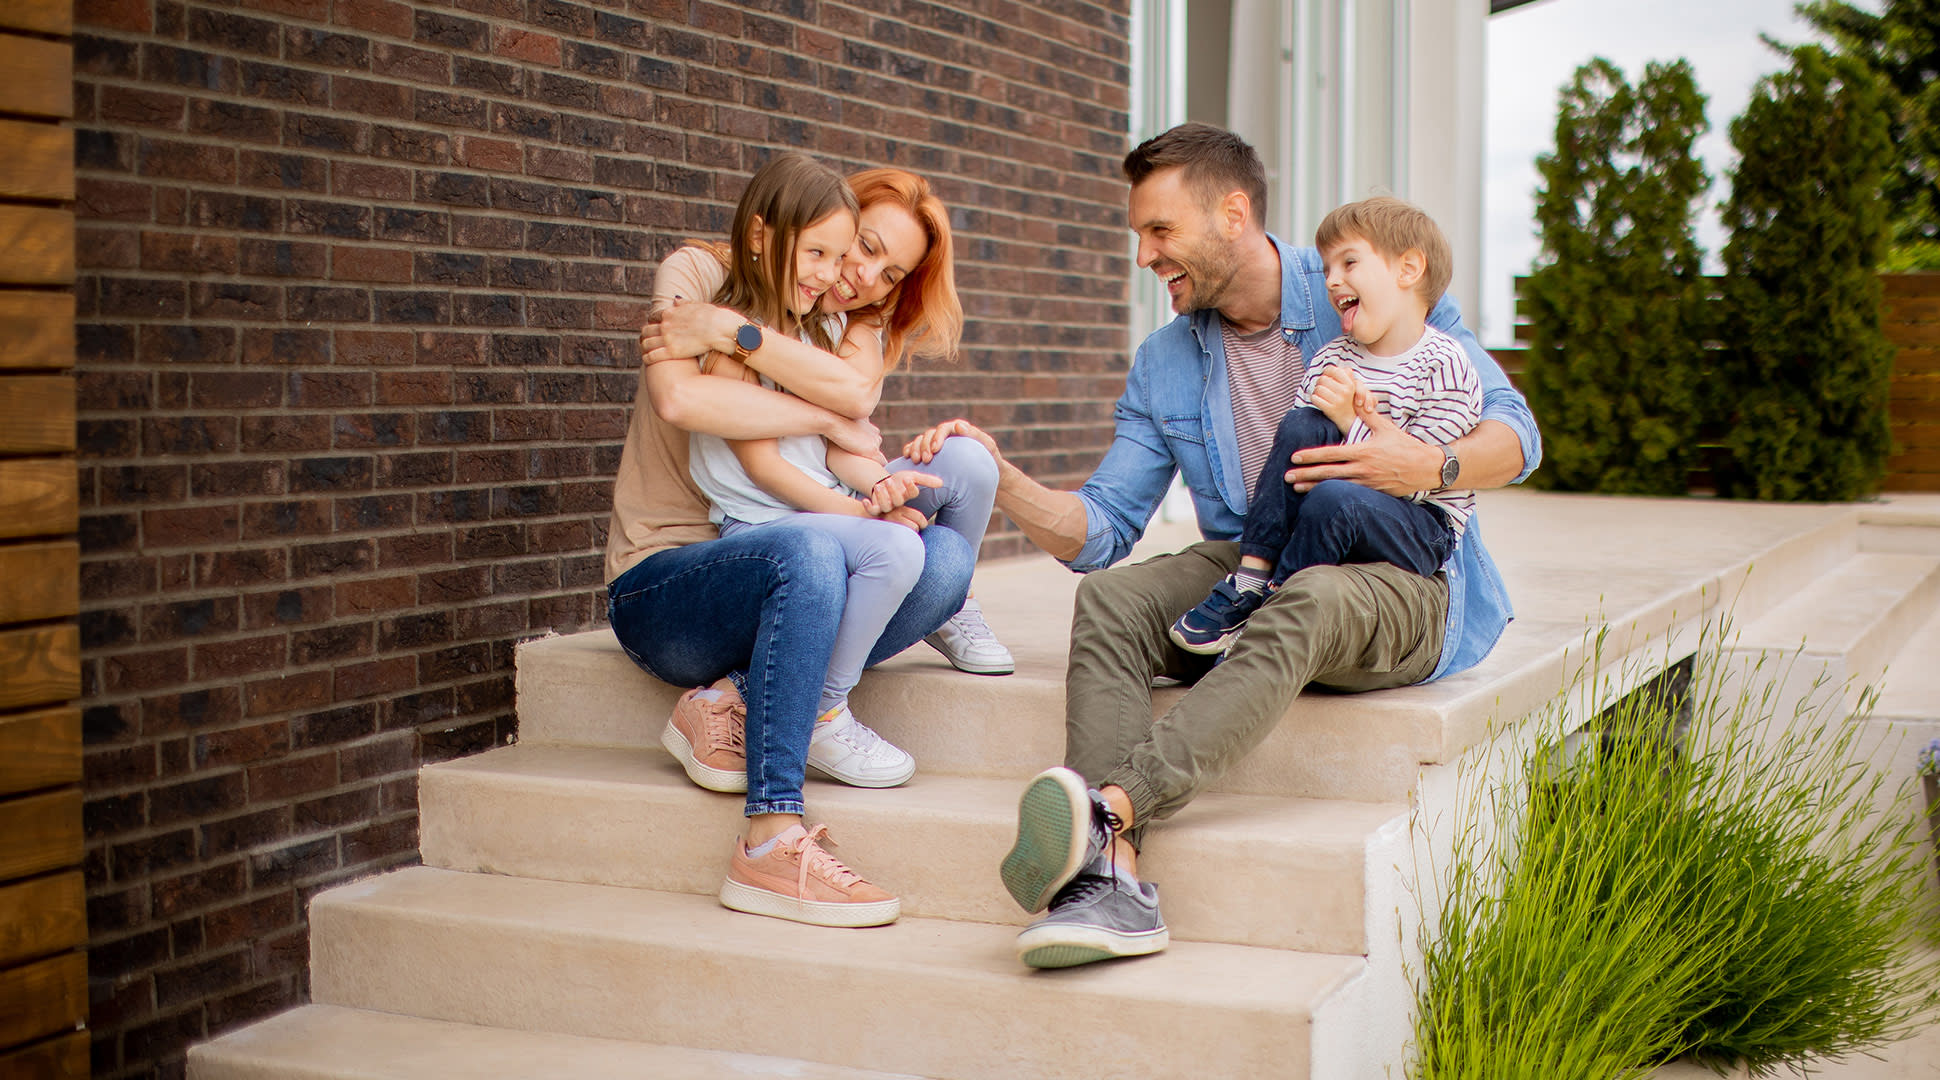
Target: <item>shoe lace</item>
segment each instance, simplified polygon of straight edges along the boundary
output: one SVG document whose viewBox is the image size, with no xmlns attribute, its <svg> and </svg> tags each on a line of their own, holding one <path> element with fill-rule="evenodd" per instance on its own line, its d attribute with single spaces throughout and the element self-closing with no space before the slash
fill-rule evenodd
<svg viewBox="0 0 1940 1080">
<path fill-rule="evenodd" d="M 859 721 L 851 718 L 850 722 L 841 728 L 830 733 L 830 737 L 835 739 L 862 755 L 873 755 L 884 742 L 880 735 Z"/>
<path fill-rule="evenodd" d="M 996 635 L 978 610 L 964 609 L 952 616 L 949 621 L 954 630 L 963 637 L 975 641 L 996 641 Z"/>
<path fill-rule="evenodd" d="M 785 849 L 798 858 L 798 895 L 807 896 L 806 885 L 811 874 L 837 887 L 844 887 L 861 881 L 862 877 L 833 856 L 822 845 L 825 841 L 829 847 L 838 846 L 829 838 L 826 824 L 817 824 L 808 829 L 803 836 Z"/>
<path fill-rule="evenodd" d="M 723 698 L 699 703 L 702 719 L 702 731 L 710 751 L 721 750 L 744 754 L 745 742 L 744 736 L 746 711 L 744 702 L 737 698 Z"/>
<path fill-rule="evenodd" d="M 1056 908 L 1071 904 L 1088 902 L 1099 894 L 1108 890 L 1115 891 L 1119 885 L 1115 872 L 1108 876 L 1081 873 L 1060 889 L 1050 906 Z"/>
</svg>

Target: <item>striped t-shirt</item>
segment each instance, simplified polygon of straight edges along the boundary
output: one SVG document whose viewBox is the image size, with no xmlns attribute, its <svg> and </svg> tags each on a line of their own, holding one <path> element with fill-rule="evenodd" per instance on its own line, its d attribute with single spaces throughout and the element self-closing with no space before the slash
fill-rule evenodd
<svg viewBox="0 0 1940 1080">
<path fill-rule="evenodd" d="M 1248 483 L 1256 481 L 1270 451 L 1281 419 L 1294 406 L 1308 366 L 1300 348 L 1276 321 L 1258 333 L 1241 335 L 1221 316 L 1220 322 L 1242 474 Z"/>
<path fill-rule="evenodd" d="M 1431 326 L 1409 350 L 1392 357 L 1377 356 L 1345 334 L 1331 341 L 1316 354 L 1299 391 L 1297 406 L 1311 405 L 1313 385 L 1328 367 L 1344 363 L 1356 371 L 1363 385 L 1375 395 L 1377 409 L 1404 430 L 1438 447 L 1469 433 L 1479 421 L 1483 401 L 1478 376 L 1466 351 L 1449 335 Z M 1415 493 L 1413 500 L 1438 505 L 1445 511 L 1456 535 L 1460 536 L 1473 511 L 1474 491 L 1469 489 L 1454 489 L 1431 493 Z M 1357 417 L 1343 441 L 1362 442 L 1370 436 L 1369 429 Z"/>
</svg>

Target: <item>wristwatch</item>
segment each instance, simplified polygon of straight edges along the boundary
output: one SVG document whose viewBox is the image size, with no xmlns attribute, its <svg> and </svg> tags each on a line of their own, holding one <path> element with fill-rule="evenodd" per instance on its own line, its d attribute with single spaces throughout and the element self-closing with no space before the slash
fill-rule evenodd
<svg viewBox="0 0 1940 1080">
<path fill-rule="evenodd" d="M 734 358 L 738 361 L 745 361 L 750 353 L 760 348 L 763 343 L 763 332 L 761 327 L 752 321 L 744 324 L 735 332 L 735 349 Z"/>
<path fill-rule="evenodd" d="M 1439 484 L 1435 491 L 1447 490 L 1454 485 L 1459 476 L 1460 470 L 1460 461 L 1449 444 L 1439 446 L 1444 458 L 1441 467 L 1439 477 Z"/>
</svg>

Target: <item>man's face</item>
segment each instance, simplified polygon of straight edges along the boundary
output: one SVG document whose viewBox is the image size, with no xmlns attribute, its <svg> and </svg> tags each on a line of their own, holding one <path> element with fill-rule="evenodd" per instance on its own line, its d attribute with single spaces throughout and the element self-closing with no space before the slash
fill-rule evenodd
<svg viewBox="0 0 1940 1080">
<path fill-rule="evenodd" d="M 1173 312 L 1180 314 L 1221 307 L 1241 263 L 1237 236 L 1227 237 L 1216 218 L 1217 200 L 1211 203 L 1185 179 L 1182 167 L 1158 170 L 1130 189 L 1127 222 L 1138 238 L 1137 265 L 1151 269 L 1167 287 Z"/>
</svg>

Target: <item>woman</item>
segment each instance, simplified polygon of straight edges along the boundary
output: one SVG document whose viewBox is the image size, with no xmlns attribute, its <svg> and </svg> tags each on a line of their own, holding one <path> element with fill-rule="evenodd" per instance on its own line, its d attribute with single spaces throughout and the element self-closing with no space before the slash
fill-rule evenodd
<svg viewBox="0 0 1940 1080">
<path fill-rule="evenodd" d="M 701 277 L 699 260 L 668 260 L 654 283 L 655 322 L 643 329 L 641 391 L 618 474 L 607 561 L 612 629 L 635 662 L 665 682 L 706 688 L 683 694 L 669 723 L 689 747 L 688 772 L 703 787 L 748 791 L 749 830 L 734 852 L 723 894 L 764 894 L 769 906 L 733 904 L 745 910 L 826 925 L 864 925 L 896 918 L 896 900 L 829 856 L 817 841 L 826 828 L 802 823 L 802 757 L 845 600 L 847 572 L 841 546 L 824 533 L 782 522 L 719 539 L 687 471 L 687 431 L 741 441 L 813 433 L 857 454 L 879 455 L 879 433 L 865 419 L 879 395 L 882 355 L 953 352 L 962 322 L 953 287 L 947 215 L 920 178 L 879 169 L 857 178 L 863 198 L 856 241 L 829 296 L 855 310 L 839 351 L 850 363 L 829 363 L 829 353 L 706 302 L 718 285 Z M 870 664 L 892 656 L 932 632 L 962 608 L 976 553 L 960 533 L 933 527 L 920 532 L 926 556 L 920 577 L 870 653 Z M 696 356 L 723 351 L 793 392 L 785 395 L 745 381 L 702 375 Z M 724 676 L 743 670 L 740 685 Z"/>
</svg>

